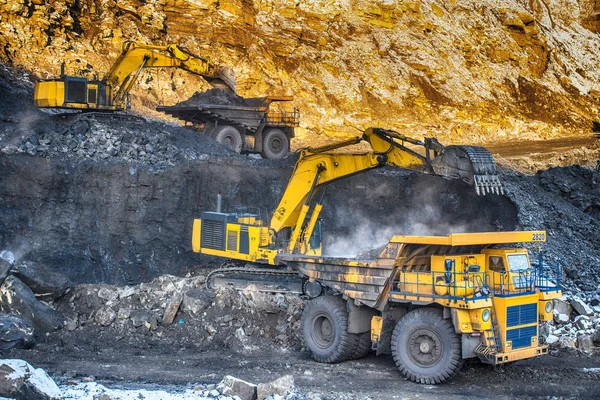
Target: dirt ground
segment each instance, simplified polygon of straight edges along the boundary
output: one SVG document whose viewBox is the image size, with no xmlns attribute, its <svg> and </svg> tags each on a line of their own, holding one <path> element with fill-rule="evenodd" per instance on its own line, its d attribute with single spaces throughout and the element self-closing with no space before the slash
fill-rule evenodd
<svg viewBox="0 0 600 400">
<path fill-rule="evenodd" d="M 264 350 L 250 355 L 231 352 L 214 351 L 198 352 L 157 345 L 141 350 L 117 346 L 119 351 L 110 351 L 114 343 L 105 343 L 106 348 L 94 352 L 87 349 L 69 348 L 57 353 L 54 343 L 39 343 L 34 350 L 22 350 L 10 355 L 24 359 L 35 366 L 45 368 L 58 382 L 92 376 L 107 386 L 130 388 L 137 387 L 165 388 L 176 391 L 197 383 L 216 383 L 225 375 L 231 375 L 255 383 L 268 382 L 282 375 L 293 375 L 297 389 L 306 394 L 308 398 L 337 399 L 428 399 L 535 398 L 600 398 L 600 359 L 563 352 L 531 360 L 524 360 L 508 366 L 495 367 L 479 364 L 466 365 L 451 382 L 436 386 L 415 384 L 405 379 L 398 373 L 391 356 L 370 356 L 364 359 L 331 365 L 315 363 L 305 351 Z"/>
</svg>

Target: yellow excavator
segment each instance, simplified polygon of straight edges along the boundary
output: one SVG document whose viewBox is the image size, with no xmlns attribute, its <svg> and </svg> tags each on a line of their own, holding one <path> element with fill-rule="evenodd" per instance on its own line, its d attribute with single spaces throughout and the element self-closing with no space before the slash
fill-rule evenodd
<svg viewBox="0 0 600 400">
<path fill-rule="evenodd" d="M 227 87 L 235 92 L 235 75 L 230 67 L 216 67 L 207 59 L 192 54 L 187 50 L 175 44 L 163 46 L 144 45 L 132 41 L 128 41 L 123 44 L 122 53 L 112 66 L 107 74 L 101 80 L 89 80 L 87 78 L 64 75 L 64 63 L 61 67 L 61 77 L 40 81 L 35 85 L 34 100 L 35 106 L 43 110 L 60 112 L 77 111 L 121 111 L 129 108 L 128 95 L 133 86 L 144 68 L 179 68 L 202 77 L 213 86 Z"/>
<path fill-rule="evenodd" d="M 283 196 L 267 224 L 267 216 L 242 211 L 230 213 L 221 212 L 219 200 L 216 212 L 205 212 L 193 222 L 192 247 L 195 252 L 227 258 L 227 266 L 213 270 L 207 277 L 207 287 L 295 293 L 306 298 L 301 324 L 306 347 L 317 362 L 334 363 L 363 357 L 374 349 L 378 354 L 391 353 L 401 373 L 410 380 L 421 383 L 434 384 L 446 381 L 458 371 L 466 359 L 478 359 L 485 363 L 496 365 L 546 354 L 548 349 L 540 334 L 541 326 L 552 319 L 553 299 L 560 297 L 560 267 L 544 266 L 542 258 L 535 267 L 522 243 L 538 244 L 547 240 L 545 231 L 463 233 L 446 236 L 394 236 L 377 256 L 371 259 L 359 259 L 323 256 L 319 215 L 322 208 L 323 190 L 329 183 L 382 166 L 396 167 L 463 181 L 473 185 L 477 194 L 503 194 L 503 187 L 497 176 L 494 159 L 485 148 L 474 146 L 444 146 L 434 139 L 416 140 L 390 130 L 369 128 L 362 137 L 318 148 L 302 150 Z M 332 152 L 362 141 L 368 142 L 373 150 L 364 154 Z M 413 146 L 422 146 L 423 152 L 414 151 Z"/>
</svg>

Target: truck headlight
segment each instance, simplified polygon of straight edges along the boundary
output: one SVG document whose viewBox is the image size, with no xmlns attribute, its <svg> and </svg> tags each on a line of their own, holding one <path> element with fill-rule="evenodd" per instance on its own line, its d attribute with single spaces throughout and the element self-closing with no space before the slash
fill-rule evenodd
<svg viewBox="0 0 600 400">
<path fill-rule="evenodd" d="M 545 311 L 546 313 L 550 313 L 552 310 L 552 303 L 551 301 L 547 301 L 545 305 Z"/>
<path fill-rule="evenodd" d="M 491 316 L 489 309 L 485 309 L 482 313 L 482 319 L 484 322 L 488 322 L 490 318 L 490 314 Z"/>
</svg>

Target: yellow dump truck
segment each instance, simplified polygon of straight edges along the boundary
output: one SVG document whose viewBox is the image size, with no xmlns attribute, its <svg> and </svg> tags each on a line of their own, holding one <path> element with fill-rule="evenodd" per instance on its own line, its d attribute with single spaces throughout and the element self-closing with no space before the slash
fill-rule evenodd
<svg viewBox="0 0 600 400">
<path fill-rule="evenodd" d="M 213 270 L 207 278 L 207 285 L 242 289 L 252 285 L 253 289 L 297 293 L 308 298 L 303 312 L 302 325 L 306 345 L 315 361 L 333 363 L 362 357 L 372 350 L 382 353 L 391 352 L 401 372 L 412 381 L 431 384 L 443 382 L 459 370 L 465 359 L 478 358 L 485 363 L 500 364 L 543 354 L 548 350 L 539 337 L 539 326 L 552 318 L 552 299 L 560 296 L 560 268 L 545 266 L 540 259 L 537 268 L 531 265 L 525 243 L 538 244 L 546 240 L 546 232 L 497 232 L 452 234 L 444 237 L 424 236 L 394 236 L 374 260 L 323 257 L 320 218 L 324 187 L 331 182 L 381 166 L 397 167 L 467 182 L 475 187 L 477 194 L 501 194 L 503 189 L 497 175 L 493 158 L 484 148 L 472 146 L 443 146 L 434 139 L 416 140 L 390 130 L 369 128 L 362 137 L 319 148 L 302 150 L 282 199 L 266 224 L 268 214 L 243 212 L 223 213 L 217 205 L 217 212 L 206 212 L 193 223 L 192 245 L 193 251 L 230 259 L 227 267 Z M 331 152 L 348 147 L 366 140 L 373 150 L 364 154 Z"/>
</svg>

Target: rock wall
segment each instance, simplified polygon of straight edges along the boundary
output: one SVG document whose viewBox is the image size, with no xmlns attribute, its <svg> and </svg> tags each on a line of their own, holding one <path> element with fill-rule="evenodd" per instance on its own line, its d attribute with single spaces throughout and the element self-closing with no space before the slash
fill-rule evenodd
<svg viewBox="0 0 600 400">
<path fill-rule="evenodd" d="M 193 218 L 200 216 L 201 212 L 216 209 L 216 193 L 223 194 L 223 211 L 230 211 L 236 205 L 263 207 L 271 211 L 277 204 L 291 173 L 291 168 L 253 166 L 233 158 L 213 158 L 209 161 L 185 162 L 173 167 L 158 169 L 126 162 L 69 161 L 21 155 L 0 155 L 0 248 L 12 251 L 17 258 L 37 261 L 65 274 L 74 282 L 138 283 L 166 273 L 182 276 L 188 271 L 218 263 L 214 258 L 202 257 L 191 251 L 191 227 Z M 449 233 L 450 229 L 487 230 L 514 229 L 516 221 L 516 209 L 508 199 L 499 197 L 476 197 L 466 184 L 450 184 L 440 178 L 384 170 L 357 176 L 330 186 L 325 197 L 324 216 L 326 244 L 337 255 L 352 253 L 385 243 L 395 233 Z M 441 196 L 432 196 L 430 190 L 441 190 Z"/>
<path fill-rule="evenodd" d="M 102 75 L 117 56 L 124 39 L 157 44 L 177 42 L 193 52 L 234 67 L 238 80 L 239 93 L 245 96 L 294 95 L 303 117 L 297 147 L 313 138 L 307 132 L 334 136 L 352 134 L 371 125 L 387 126 L 416 136 L 431 135 L 475 141 L 574 134 L 589 130 L 598 110 L 596 105 L 600 97 L 600 43 L 597 38 L 600 7 L 592 0 L 498 0 L 487 2 L 468 0 L 431 0 L 415 1 L 363 0 L 328 1 L 236 0 L 0 0 L 0 59 L 25 68 L 42 78 L 58 75 L 61 61 L 66 61 L 68 74 Z M 200 79 L 179 71 L 145 71 L 134 91 L 133 107 L 140 111 L 153 110 L 156 104 L 173 105 L 207 85 Z"/>
</svg>

